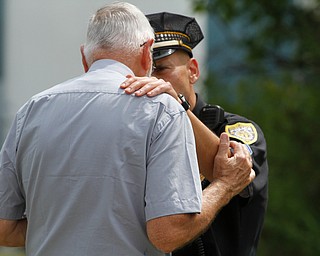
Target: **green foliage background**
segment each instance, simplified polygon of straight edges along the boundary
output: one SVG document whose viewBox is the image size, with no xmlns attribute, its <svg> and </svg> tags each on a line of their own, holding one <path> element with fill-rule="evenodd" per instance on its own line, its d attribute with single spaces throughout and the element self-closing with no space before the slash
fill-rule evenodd
<svg viewBox="0 0 320 256">
<path fill-rule="evenodd" d="M 199 0 L 193 2 L 196 11 L 208 12 L 221 22 L 225 29 L 224 33 L 231 33 L 232 24 L 242 21 L 244 31 L 243 36 L 231 42 L 231 46 L 245 52 L 244 58 L 236 63 L 224 63 L 226 71 L 231 65 L 239 67 L 229 74 L 238 78 L 231 87 L 224 78 L 225 74 L 219 74 L 213 70 L 209 72 L 206 82 L 209 102 L 221 105 L 225 110 L 243 115 L 257 122 L 264 131 L 268 146 L 268 158 L 270 171 L 269 180 L 269 202 L 267 214 L 258 252 L 258 256 L 285 255 L 307 256 L 320 255 L 320 206 L 319 201 L 320 189 L 319 160 L 320 124 L 319 110 L 320 106 L 320 92 L 319 88 L 320 74 L 320 12 L 319 1 L 313 1 L 313 5 L 301 5 L 296 2 L 284 0 L 272 1 L 263 0 L 259 1 L 240 0 L 234 1 L 219 0 L 205 1 Z M 255 33 L 245 33 L 249 30 Z M 209 55 L 208 59 L 216 57 Z"/>
</svg>

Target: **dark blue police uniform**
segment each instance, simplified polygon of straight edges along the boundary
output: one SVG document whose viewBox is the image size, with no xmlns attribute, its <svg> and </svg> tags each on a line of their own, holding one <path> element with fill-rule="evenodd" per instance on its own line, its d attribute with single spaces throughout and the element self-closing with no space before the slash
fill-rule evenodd
<svg viewBox="0 0 320 256">
<path fill-rule="evenodd" d="M 193 113 L 211 130 L 218 136 L 223 132 L 228 133 L 231 140 L 235 140 L 248 146 L 248 150 L 252 153 L 253 163 L 253 168 L 256 174 L 254 181 L 243 191 L 232 199 L 219 213 L 208 230 L 193 242 L 178 250 L 171 254 L 175 256 L 255 256 L 264 221 L 268 199 L 268 175 L 267 148 L 265 139 L 262 131 L 258 125 L 244 117 L 234 114 L 226 112 L 220 107 L 205 103 L 197 94 L 197 101 Z M 155 41 L 153 55 L 154 60 L 164 58 L 172 54 L 178 50 L 183 50 L 191 57 L 193 57 L 192 49 L 204 38 L 200 27 L 194 18 L 166 12 L 146 15 L 155 32 Z M 202 183 L 203 189 L 209 184 L 209 181 L 203 179 Z"/>
<path fill-rule="evenodd" d="M 219 124 L 215 124 L 211 122 L 212 115 L 201 116 L 201 111 L 208 105 L 197 94 L 197 102 L 193 112 L 203 123 L 208 124 L 218 136 L 223 132 L 228 132 L 231 139 L 244 143 L 253 141 L 249 145 L 252 151 L 253 163 L 253 168 L 256 173 L 256 177 L 252 183 L 247 187 L 245 193 L 241 196 L 236 196 L 221 210 L 208 230 L 192 243 L 173 253 L 173 256 L 255 256 L 264 221 L 268 198 L 268 171 L 266 142 L 262 131 L 258 125 L 244 117 L 234 114 L 225 112 Z M 232 135 L 232 131 L 225 129 L 233 125 L 241 133 L 238 135 Z M 202 180 L 203 189 L 210 183 L 206 180 Z M 251 125 L 256 129 L 254 131 L 250 131 Z M 213 114 L 214 117 L 219 114 Z"/>
</svg>

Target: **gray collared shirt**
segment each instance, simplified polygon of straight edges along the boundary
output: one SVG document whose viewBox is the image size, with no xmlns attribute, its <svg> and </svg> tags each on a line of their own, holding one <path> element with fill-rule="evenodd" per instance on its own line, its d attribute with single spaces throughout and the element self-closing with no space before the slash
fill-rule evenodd
<svg viewBox="0 0 320 256">
<path fill-rule="evenodd" d="M 110 60 L 101 60 L 94 63 L 88 73 L 53 87 L 32 97 L 18 112 L 1 151 L 0 158 L 0 219 L 19 219 L 25 214 L 28 221 L 26 248 L 27 255 L 66 256 L 137 255 L 163 255 L 149 241 L 146 232 L 146 221 L 162 216 L 183 213 L 196 213 L 201 211 L 201 189 L 193 133 L 190 122 L 183 108 L 173 98 L 166 94 L 151 98 L 126 95 L 119 86 L 132 71 L 121 63 Z"/>
</svg>

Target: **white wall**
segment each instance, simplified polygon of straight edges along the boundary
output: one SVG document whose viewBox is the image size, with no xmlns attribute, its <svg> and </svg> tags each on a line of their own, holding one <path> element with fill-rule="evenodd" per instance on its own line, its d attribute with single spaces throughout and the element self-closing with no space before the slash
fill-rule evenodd
<svg viewBox="0 0 320 256">
<path fill-rule="evenodd" d="M 58 0 L 54 1 L 44 0 L 7 0 L 5 14 L 5 64 L 4 89 L 6 108 L 7 109 L 4 117 L 6 125 L 4 130 L 7 130 L 17 110 L 30 96 L 47 88 L 55 84 L 83 73 L 79 49 L 80 44 L 84 42 L 88 19 L 94 11 L 106 3 L 114 1 L 98 0 Z M 205 34 L 205 17 L 192 14 L 190 5 L 191 0 L 163 0 L 159 1 L 143 0 L 127 0 L 138 7 L 145 13 L 159 12 L 164 11 L 175 12 L 196 17 L 202 28 Z M 195 54 L 198 58 L 201 66 L 205 53 L 203 49 L 205 46 L 205 40 L 195 49 Z"/>
</svg>

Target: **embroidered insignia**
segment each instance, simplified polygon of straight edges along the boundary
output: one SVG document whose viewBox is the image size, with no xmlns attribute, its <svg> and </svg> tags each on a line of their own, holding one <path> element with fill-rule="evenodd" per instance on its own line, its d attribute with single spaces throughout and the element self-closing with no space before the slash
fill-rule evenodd
<svg viewBox="0 0 320 256">
<path fill-rule="evenodd" d="M 229 136 L 230 138 L 234 138 L 241 141 L 242 142 L 249 145 L 252 144 L 257 141 L 258 135 L 256 129 L 252 123 L 244 123 L 240 122 L 232 125 L 226 125 L 225 130 L 225 131 Z"/>
</svg>

